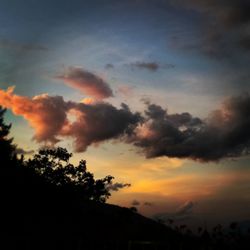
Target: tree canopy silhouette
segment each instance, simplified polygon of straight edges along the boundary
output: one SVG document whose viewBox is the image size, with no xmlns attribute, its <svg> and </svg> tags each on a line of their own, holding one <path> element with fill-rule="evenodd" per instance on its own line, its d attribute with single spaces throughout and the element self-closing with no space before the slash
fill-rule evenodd
<svg viewBox="0 0 250 250">
<path fill-rule="evenodd" d="M 0 158 L 1 162 L 3 165 L 4 166 L 11 161 L 16 158 L 16 156 L 15 152 L 16 146 L 12 144 L 13 140 L 13 138 L 9 138 L 10 128 L 11 128 L 11 124 L 7 125 L 4 122 L 4 115 L 6 111 L 7 110 L 0 107 L 0 151 L 1 149 Z"/>
<path fill-rule="evenodd" d="M 60 190 L 71 194 L 79 198 L 101 202 L 105 202 L 111 195 L 110 190 L 114 177 L 109 175 L 101 179 L 95 179 L 93 174 L 88 171 L 87 172 L 86 161 L 82 159 L 76 167 L 70 163 L 70 159 L 73 153 L 69 153 L 66 148 L 57 147 L 59 148 L 43 148 L 30 159 L 25 161 L 22 156 L 19 160 L 16 153 L 17 147 L 13 143 L 13 138 L 9 138 L 11 124 L 6 125 L 4 121 L 4 115 L 7 110 L 0 107 L 0 157 L 1 165 L 5 167 L 5 170 L 2 169 L 1 174 L 2 180 L 3 178 L 2 184 L 14 190 L 19 184 L 19 189 L 29 189 L 29 184 L 33 185 L 33 190 L 35 187 L 42 192 L 48 192 L 47 188 L 50 186 L 54 191 L 53 186 Z"/>
<path fill-rule="evenodd" d="M 67 189 L 79 194 L 84 198 L 87 199 L 101 202 L 105 202 L 107 198 L 111 195 L 108 188 L 112 183 L 114 177 L 109 175 L 104 178 L 95 180 L 93 174 L 87 171 L 86 162 L 85 160 L 81 160 L 77 166 L 75 166 L 69 162 L 69 161 L 72 156 L 65 148 L 58 147 L 53 149 L 40 149 L 38 153 L 33 156 L 33 158 L 28 160 L 25 164 L 28 168 L 34 169 L 36 173 L 44 178 L 46 182 L 55 185 L 64 189 Z"/>
</svg>

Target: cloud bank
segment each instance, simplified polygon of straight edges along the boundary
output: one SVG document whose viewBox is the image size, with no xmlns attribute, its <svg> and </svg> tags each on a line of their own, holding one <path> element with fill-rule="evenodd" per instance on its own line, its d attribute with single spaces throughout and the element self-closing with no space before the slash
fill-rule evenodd
<svg viewBox="0 0 250 250">
<path fill-rule="evenodd" d="M 12 87 L 5 91 L 0 89 L 0 105 L 6 108 L 11 109 L 14 114 L 23 116 L 35 130 L 34 139 L 38 142 L 47 142 L 54 144 L 63 138 L 73 138 L 76 152 L 84 152 L 90 145 L 97 144 L 112 139 L 117 139 L 125 143 L 131 144 L 139 148 L 146 157 L 151 158 L 163 156 L 181 158 L 187 158 L 204 162 L 215 161 L 225 158 L 239 157 L 250 153 L 250 98 L 249 94 L 233 97 L 226 99 L 218 109 L 214 111 L 205 119 L 201 119 L 186 112 L 178 114 L 169 114 L 167 110 L 156 104 L 146 103 L 147 106 L 143 114 L 131 112 L 129 108 L 126 104 L 122 104 L 119 109 L 110 104 L 101 102 L 93 103 L 85 103 L 67 102 L 60 96 L 50 96 L 46 94 L 36 96 L 32 98 L 15 95 Z"/>
<path fill-rule="evenodd" d="M 160 106 L 153 104 L 148 104 L 143 123 L 135 129 L 133 134 L 128 138 L 129 142 L 141 148 L 145 155 L 149 158 L 164 156 L 182 158 L 189 158 L 201 161 L 216 161 L 228 157 L 237 157 L 245 154 L 249 154 L 250 138 L 249 125 L 250 127 L 250 96 L 247 94 L 241 96 L 228 98 L 221 106 L 218 110 L 211 112 L 207 119 L 202 120 L 187 113 L 175 114 L 170 114 Z"/>
</svg>

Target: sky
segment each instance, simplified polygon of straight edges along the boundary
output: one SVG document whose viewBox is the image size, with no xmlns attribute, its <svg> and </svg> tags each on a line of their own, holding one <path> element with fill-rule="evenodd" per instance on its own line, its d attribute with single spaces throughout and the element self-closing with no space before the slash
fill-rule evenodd
<svg viewBox="0 0 250 250">
<path fill-rule="evenodd" d="M 52 0 L 36 1 L 0 0 L 0 105 L 8 109 L 5 121 L 12 123 L 12 135 L 21 152 L 26 153 L 26 158 L 30 157 L 32 152 L 43 146 L 62 146 L 75 153 L 72 160 L 75 164 L 81 159 L 87 159 L 88 168 L 98 178 L 109 174 L 114 176 L 118 192 L 113 191 L 109 203 L 128 207 L 135 206 L 142 215 L 167 221 L 170 217 L 181 223 L 212 225 L 234 221 L 250 221 L 250 131 L 250 83 L 250 4 L 248 0 L 139 0 L 73 1 Z"/>
</svg>

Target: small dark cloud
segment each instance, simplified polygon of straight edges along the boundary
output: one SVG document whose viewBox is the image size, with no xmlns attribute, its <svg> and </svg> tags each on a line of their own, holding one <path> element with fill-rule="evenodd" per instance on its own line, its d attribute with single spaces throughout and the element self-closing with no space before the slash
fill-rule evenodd
<svg viewBox="0 0 250 250">
<path fill-rule="evenodd" d="M 140 202 L 137 200 L 133 200 L 131 203 L 132 206 L 140 206 Z"/>
<path fill-rule="evenodd" d="M 160 64 L 156 62 L 150 62 L 136 61 L 138 62 L 133 62 L 129 64 L 129 67 L 134 70 L 135 69 L 143 69 L 148 70 L 152 72 L 156 72 L 157 71 L 161 68 L 164 69 L 168 69 L 176 67 L 174 66 L 176 65 L 166 63 L 164 64 Z"/>
<path fill-rule="evenodd" d="M 41 51 L 46 51 L 49 49 L 43 46 L 38 44 L 28 43 L 21 43 L 14 41 L 6 39 L 0 39 L 0 48 L 10 49 L 24 51 L 30 51 L 34 50 Z"/>
<path fill-rule="evenodd" d="M 187 201 L 182 205 L 174 212 L 172 212 L 160 213 L 153 216 L 154 219 L 157 220 L 164 221 L 162 222 L 169 224 L 171 221 L 171 223 L 176 222 L 178 223 L 179 222 L 187 220 L 191 218 L 193 213 L 193 209 L 195 205 L 193 201 Z"/>
<path fill-rule="evenodd" d="M 83 93 L 100 100 L 106 98 L 111 97 L 113 96 L 113 92 L 111 88 L 107 82 L 106 82 L 100 77 L 82 68 L 78 67 L 69 67 L 61 74 L 55 77 L 56 79 L 60 79 L 64 81 L 67 85 L 78 90 Z"/>
<path fill-rule="evenodd" d="M 107 189 L 110 191 L 118 191 L 123 188 L 129 187 L 132 185 L 128 183 L 120 183 L 116 182 L 116 183 L 111 184 L 107 186 Z"/>
<path fill-rule="evenodd" d="M 113 69 L 114 67 L 114 65 L 110 63 L 109 63 L 105 65 L 105 69 Z"/>
<path fill-rule="evenodd" d="M 134 62 L 136 63 L 131 63 L 130 65 L 133 69 L 135 68 L 142 69 L 146 69 L 150 71 L 154 71 L 153 72 L 158 70 L 159 68 L 160 67 L 158 63 L 154 62 Z"/>
<path fill-rule="evenodd" d="M 144 202 L 144 206 L 153 206 L 153 203 L 151 202 Z"/>
</svg>

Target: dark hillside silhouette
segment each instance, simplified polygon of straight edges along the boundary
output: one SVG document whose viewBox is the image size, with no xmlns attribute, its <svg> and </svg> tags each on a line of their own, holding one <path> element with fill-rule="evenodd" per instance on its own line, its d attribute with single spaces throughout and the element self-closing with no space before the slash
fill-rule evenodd
<svg viewBox="0 0 250 250">
<path fill-rule="evenodd" d="M 41 149 L 33 158 L 26 161 L 18 158 L 15 152 L 16 147 L 8 137 L 11 126 L 4 123 L 3 116 L 5 111 L 1 109 L 0 131 L 1 135 L 0 141 L 1 163 L 0 175 L 1 181 L 1 233 L 1 244 L 9 247 L 5 249 L 101 249 L 104 245 L 111 244 L 115 250 L 114 244 L 121 244 L 120 249 L 127 249 L 128 240 L 139 240 L 160 239 L 169 234 L 176 234 L 164 226 L 133 212 L 129 209 L 112 205 L 104 204 L 106 200 L 110 195 L 109 188 L 112 184 L 113 176 L 107 176 L 102 179 L 94 179 L 93 174 L 87 171 L 86 161 L 80 161 L 77 167 L 68 162 L 72 155 L 62 148 L 50 149 Z"/>
</svg>

